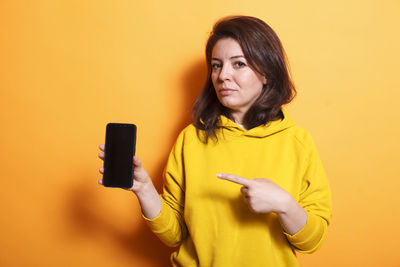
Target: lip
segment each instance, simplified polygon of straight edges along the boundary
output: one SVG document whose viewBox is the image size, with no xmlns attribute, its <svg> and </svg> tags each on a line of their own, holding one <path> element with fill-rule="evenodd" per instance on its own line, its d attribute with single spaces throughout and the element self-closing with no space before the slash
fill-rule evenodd
<svg viewBox="0 0 400 267">
<path fill-rule="evenodd" d="M 223 89 L 219 89 L 218 91 L 221 96 L 227 96 L 231 94 L 236 91 L 236 90 L 228 88 L 221 88 Z"/>
</svg>

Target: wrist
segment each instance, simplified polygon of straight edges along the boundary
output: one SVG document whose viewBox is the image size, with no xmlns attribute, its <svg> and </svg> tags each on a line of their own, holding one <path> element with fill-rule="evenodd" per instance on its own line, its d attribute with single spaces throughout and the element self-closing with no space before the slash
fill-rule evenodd
<svg viewBox="0 0 400 267">
<path fill-rule="evenodd" d="M 280 216 L 284 216 L 291 212 L 289 211 L 292 210 L 295 205 L 298 205 L 294 198 L 287 192 L 286 191 L 282 198 L 280 202 L 280 205 L 278 205 L 278 210 L 275 212 Z"/>
<path fill-rule="evenodd" d="M 307 223 L 307 219 L 308 217 L 307 213 L 297 202 L 289 193 L 288 196 L 284 202 L 285 202 L 279 212 L 277 212 L 281 225 L 284 231 L 290 235 L 293 235 L 300 231 Z"/>
<path fill-rule="evenodd" d="M 162 202 L 160 196 L 154 186 L 153 187 L 151 183 L 151 186 L 145 190 L 143 190 L 140 192 L 136 193 L 136 195 L 140 204 L 143 216 L 151 220 L 155 218 L 160 214 L 161 210 Z"/>
<path fill-rule="evenodd" d="M 148 198 L 159 194 L 150 180 L 149 182 L 145 183 L 142 184 L 138 190 L 133 191 L 135 194 L 139 199 Z"/>
</svg>

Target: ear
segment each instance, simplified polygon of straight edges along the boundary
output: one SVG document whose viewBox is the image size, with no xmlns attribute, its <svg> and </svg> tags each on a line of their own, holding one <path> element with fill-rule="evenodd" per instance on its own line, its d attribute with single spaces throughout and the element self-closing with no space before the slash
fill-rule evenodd
<svg viewBox="0 0 400 267">
<path fill-rule="evenodd" d="M 262 80 L 264 86 L 265 85 L 267 84 L 267 78 L 264 76 L 262 76 Z"/>
</svg>

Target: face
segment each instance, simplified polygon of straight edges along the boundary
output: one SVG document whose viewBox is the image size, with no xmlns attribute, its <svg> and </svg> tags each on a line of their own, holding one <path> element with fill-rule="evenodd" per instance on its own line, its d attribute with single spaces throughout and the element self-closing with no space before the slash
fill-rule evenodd
<svg viewBox="0 0 400 267">
<path fill-rule="evenodd" d="M 263 86 L 267 83 L 266 78 L 262 75 L 255 71 L 249 66 L 241 48 L 238 42 L 230 37 L 218 40 L 212 51 L 212 61 L 211 59 L 212 71 L 211 77 L 218 99 L 222 105 L 232 110 L 232 115 L 235 119 L 236 122 L 241 123 L 241 119 L 258 97 L 262 91 Z"/>
</svg>

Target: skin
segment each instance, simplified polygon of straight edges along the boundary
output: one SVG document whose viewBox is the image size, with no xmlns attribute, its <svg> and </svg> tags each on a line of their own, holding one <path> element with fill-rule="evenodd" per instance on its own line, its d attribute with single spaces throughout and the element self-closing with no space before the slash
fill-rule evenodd
<svg viewBox="0 0 400 267">
<path fill-rule="evenodd" d="M 256 213 L 266 213 L 275 212 L 279 217 L 280 222 L 283 229 L 288 234 L 293 235 L 303 228 L 306 224 L 307 220 L 307 213 L 295 200 L 289 193 L 270 180 L 265 178 L 261 179 L 248 179 L 236 175 L 221 173 L 216 175 L 217 177 L 224 180 L 238 184 L 242 186 L 240 190 L 243 196 L 244 201 L 246 202 L 250 210 Z"/>
<path fill-rule="evenodd" d="M 142 166 L 142 162 L 137 156 L 133 156 L 133 163 L 135 167 L 133 176 L 134 180 L 133 186 L 129 189 L 125 189 L 132 192 L 136 195 L 140 204 L 143 215 L 148 218 L 151 219 L 155 218 L 161 211 L 161 199 L 159 195 L 152 182 L 152 180 L 145 169 Z M 104 143 L 98 146 L 102 152 L 98 153 L 98 157 L 104 161 Z M 99 172 L 103 175 L 104 169 L 100 167 Z M 102 185 L 102 180 L 99 180 L 98 183 Z"/>
<path fill-rule="evenodd" d="M 250 108 L 261 93 L 264 85 L 267 83 L 267 79 L 262 75 L 254 70 L 249 66 L 242 50 L 238 42 L 231 38 L 222 38 L 215 45 L 212 52 L 212 61 L 211 59 L 212 71 L 211 78 L 218 98 L 221 104 L 230 109 L 235 122 L 242 125 L 242 120 L 248 109 Z"/>
<path fill-rule="evenodd" d="M 221 104 L 230 109 L 235 122 L 241 124 L 244 116 L 262 91 L 263 87 L 267 82 L 266 78 L 249 67 L 239 44 L 233 38 L 225 38 L 218 41 L 215 45 L 212 52 L 212 66 L 213 70 L 211 78 L 219 100 Z M 227 181 L 242 185 L 240 191 L 250 210 L 256 213 L 267 213 L 274 212 L 279 216 L 280 222 L 284 231 L 291 235 L 295 234 L 305 226 L 307 221 L 307 213 L 295 200 L 290 194 L 269 179 L 248 179 L 236 175 L 224 173 L 218 173 L 217 177 Z M 155 218 L 161 212 L 161 199 L 150 178 L 147 172 L 142 166 L 141 160 L 137 156 L 133 156 L 133 163 L 135 167 L 134 172 L 134 183 L 133 187 L 127 190 L 132 191 L 138 198 L 144 216 L 150 219 Z M 104 145 L 98 145 L 101 151 L 98 155 L 100 159 L 104 160 Z M 104 170 L 100 168 L 100 173 L 103 174 Z M 99 184 L 102 184 L 102 180 L 98 180 Z"/>
</svg>

